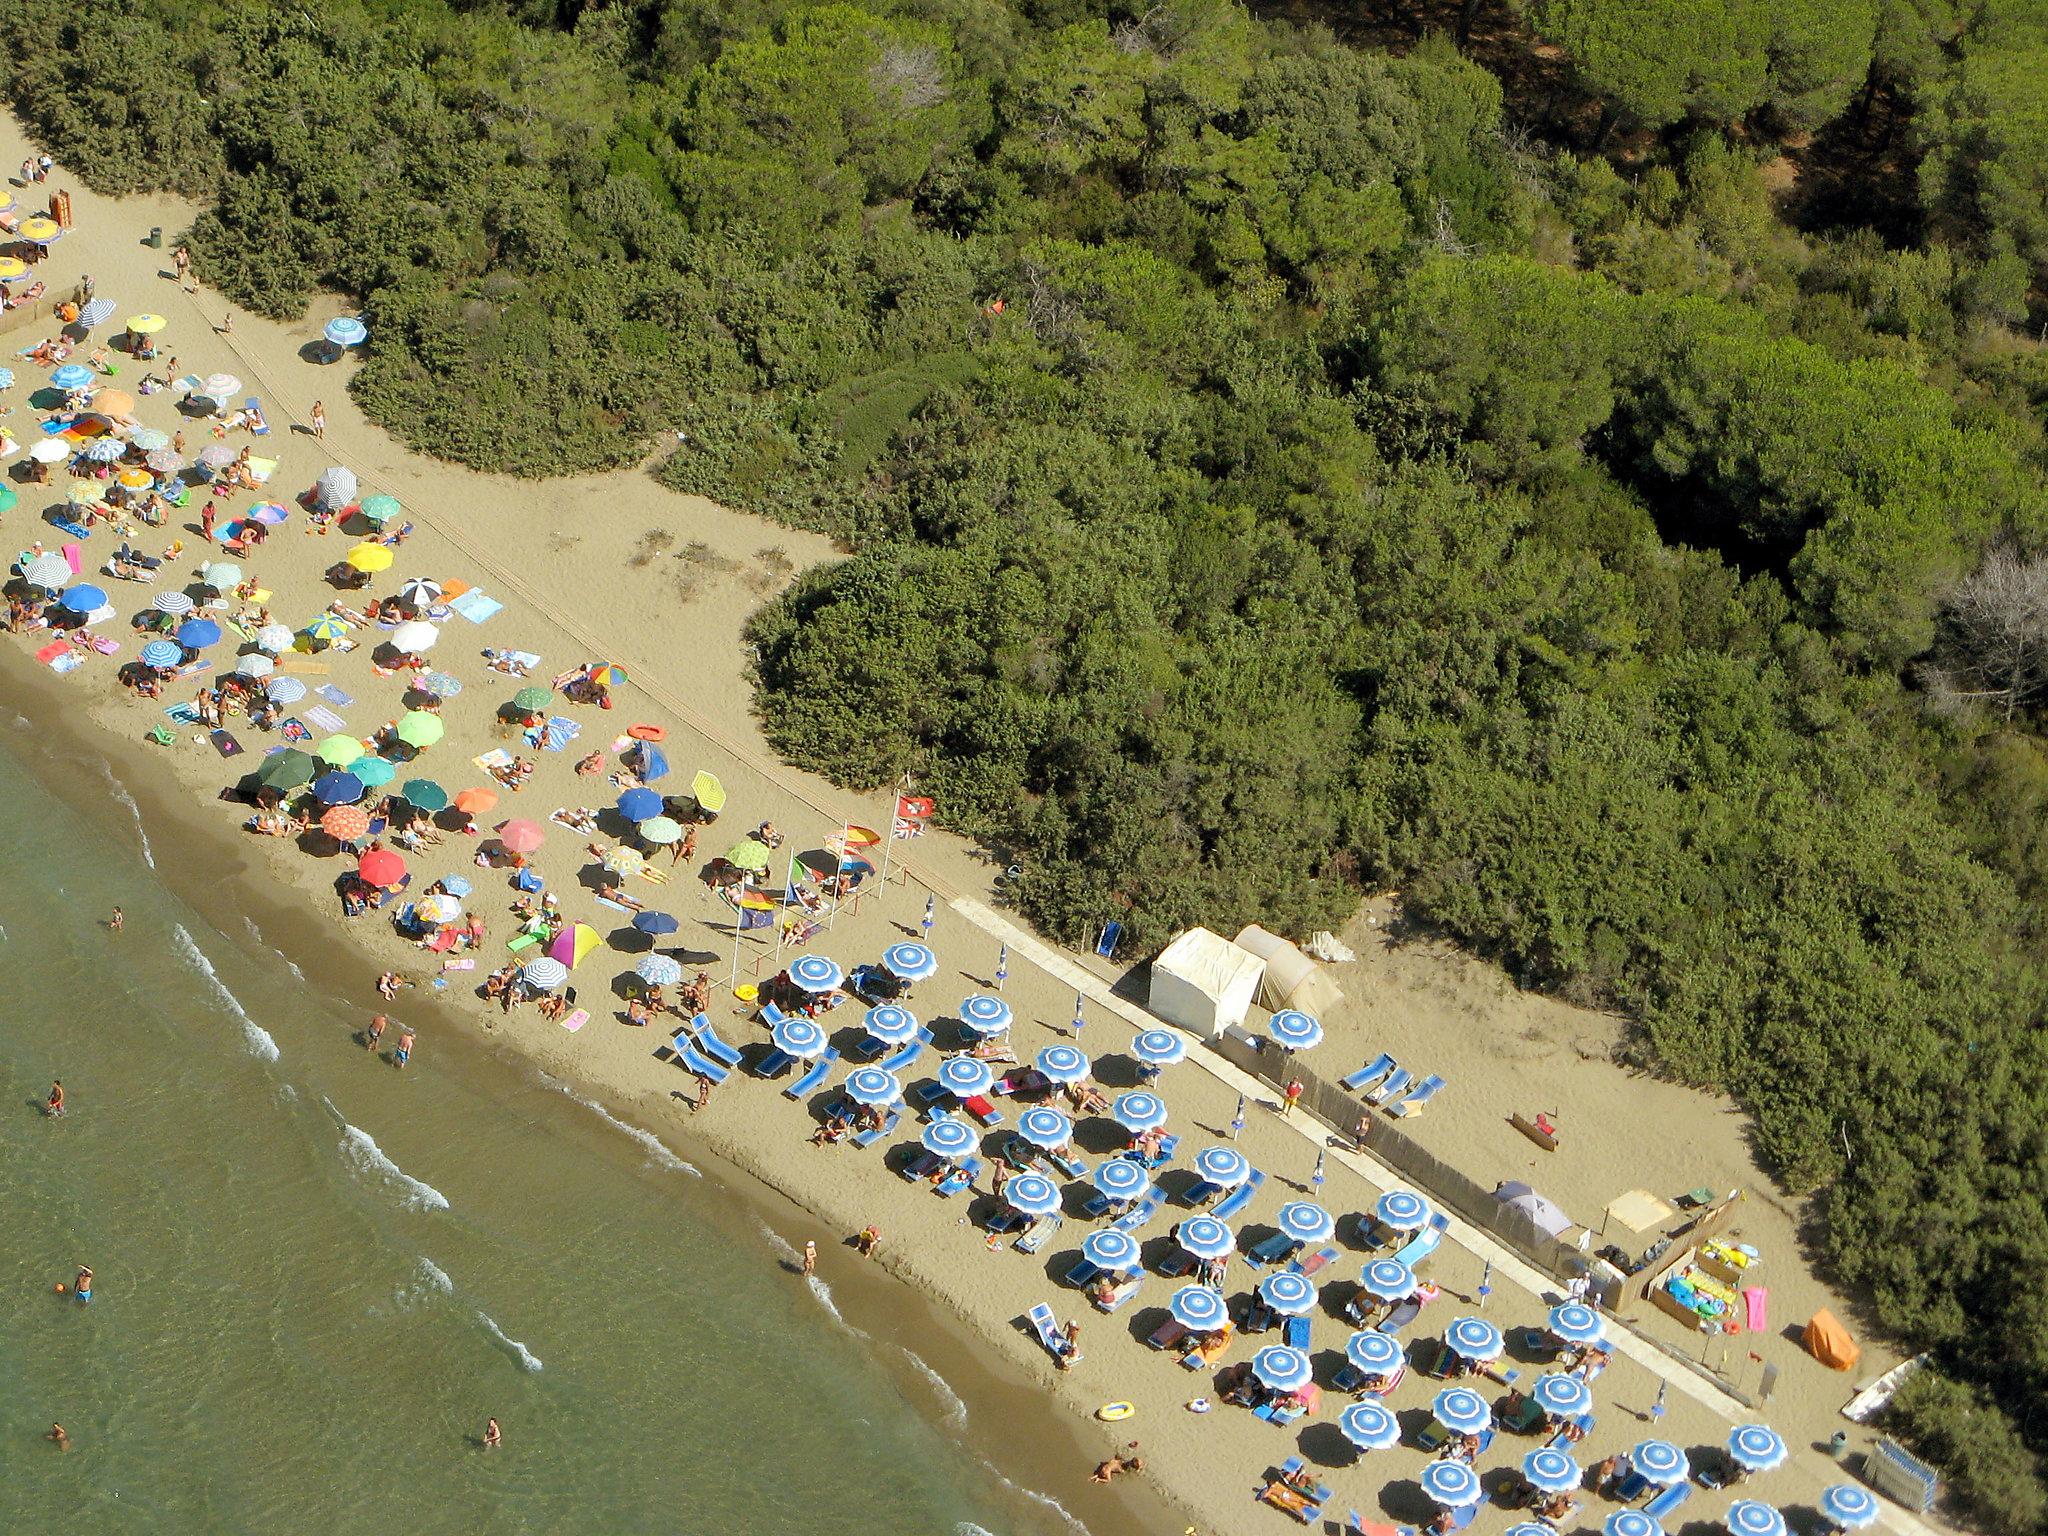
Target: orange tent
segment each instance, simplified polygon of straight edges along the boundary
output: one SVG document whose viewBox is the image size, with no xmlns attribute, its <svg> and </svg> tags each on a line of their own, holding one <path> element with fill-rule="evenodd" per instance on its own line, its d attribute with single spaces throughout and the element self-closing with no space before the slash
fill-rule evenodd
<svg viewBox="0 0 2048 1536">
<path fill-rule="evenodd" d="M 1804 1336 L 1805 1347 L 1820 1362 L 1839 1371 L 1853 1370 L 1860 1360 L 1860 1347 L 1839 1320 L 1827 1309 L 1823 1308 L 1815 1313 L 1806 1328 Z"/>
</svg>

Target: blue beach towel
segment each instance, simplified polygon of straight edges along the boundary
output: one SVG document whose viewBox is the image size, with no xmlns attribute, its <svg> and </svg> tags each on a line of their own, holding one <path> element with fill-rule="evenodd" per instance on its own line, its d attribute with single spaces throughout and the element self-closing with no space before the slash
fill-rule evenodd
<svg viewBox="0 0 2048 1536">
<path fill-rule="evenodd" d="M 325 684 L 319 686 L 314 690 L 319 696 L 338 709 L 346 709 L 354 703 L 353 697 L 333 684 Z"/>
<path fill-rule="evenodd" d="M 544 730 L 533 730 L 526 733 L 530 743 L 545 750 L 560 752 L 580 733 L 580 723 L 568 717 L 552 716 L 547 720 Z"/>
<path fill-rule="evenodd" d="M 471 590 L 454 599 L 449 606 L 472 623 L 481 624 L 503 609 L 503 605 L 480 590 Z"/>
</svg>

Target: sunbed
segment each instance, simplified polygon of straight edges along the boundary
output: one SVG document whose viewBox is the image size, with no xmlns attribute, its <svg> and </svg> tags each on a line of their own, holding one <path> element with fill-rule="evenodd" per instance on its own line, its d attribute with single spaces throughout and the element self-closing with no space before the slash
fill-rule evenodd
<svg viewBox="0 0 2048 1536">
<path fill-rule="evenodd" d="M 1348 1091 L 1357 1092 L 1367 1087 L 1396 1066 L 1396 1060 L 1388 1053 L 1382 1052 L 1373 1060 L 1357 1071 L 1341 1079 L 1342 1086 Z"/>
<path fill-rule="evenodd" d="M 1305 1405 L 1296 1400 L 1270 1399 L 1253 1410 L 1256 1416 L 1273 1424 L 1284 1427 L 1302 1417 L 1306 1411 Z"/>
<path fill-rule="evenodd" d="M 698 1050 L 687 1030 L 679 1030 L 674 1037 L 672 1044 L 677 1061 L 692 1073 L 707 1079 L 715 1085 L 723 1083 L 729 1075 L 729 1068 L 711 1059 Z"/>
<path fill-rule="evenodd" d="M 1123 1280 L 1116 1282 L 1106 1300 L 1099 1297 L 1089 1297 L 1091 1304 L 1100 1312 L 1107 1314 L 1116 1312 L 1135 1295 L 1140 1287 L 1140 1279 L 1136 1276 L 1128 1276 Z"/>
<path fill-rule="evenodd" d="M 1158 1273 L 1167 1278 L 1179 1278 L 1191 1272 L 1200 1262 L 1175 1244 L 1162 1256 L 1155 1267 Z"/>
<path fill-rule="evenodd" d="M 1411 1298 L 1403 1301 L 1393 1306 L 1377 1326 L 1377 1330 L 1390 1336 L 1396 1335 L 1421 1314 L 1421 1303 Z"/>
<path fill-rule="evenodd" d="M 1131 1210 L 1111 1224 L 1115 1229 L 1132 1234 L 1147 1224 L 1164 1204 L 1164 1194 L 1154 1185 L 1137 1203 Z"/>
<path fill-rule="evenodd" d="M 1347 1360 L 1338 1369 L 1331 1380 L 1334 1390 L 1355 1393 L 1364 1393 L 1368 1381 L 1377 1380 L 1381 1383 L 1373 1395 L 1390 1397 L 1405 1377 L 1406 1363 L 1399 1364 L 1391 1372 L 1379 1377 L 1369 1376 Z"/>
<path fill-rule="evenodd" d="M 1111 1207 L 1123 1203 L 1119 1200 L 1099 1190 L 1089 1196 L 1084 1202 L 1082 1210 L 1084 1215 L 1092 1219 L 1098 1219 L 1108 1214 Z"/>
<path fill-rule="evenodd" d="M 1363 1096 L 1368 1104 L 1379 1106 L 1405 1091 L 1413 1080 L 1412 1075 L 1406 1070 L 1397 1067 L 1388 1077 Z"/>
<path fill-rule="evenodd" d="M 1153 1349 L 1164 1350 L 1169 1349 L 1180 1343 L 1187 1336 L 1189 1329 L 1177 1320 L 1169 1317 L 1162 1325 L 1149 1336 L 1147 1342 Z"/>
<path fill-rule="evenodd" d="M 1192 1346 L 1182 1354 L 1181 1364 L 1189 1370 L 1199 1370 L 1213 1365 L 1225 1355 L 1234 1336 L 1233 1328 L 1227 1326 L 1202 1337 L 1202 1341 Z"/>
<path fill-rule="evenodd" d="M 1151 1155 L 1142 1154 L 1134 1148 L 1119 1155 L 1138 1163 L 1150 1170 L 1156 1170 L 1172 1160 L 1182 1139 L 1177 1134 L 1164 1136 L 1158 1144 L 1158 1151 Z"/>
<path fill-rule="evenodd" d="M 774 1002 L 763 1002 L 757 1012 L 757 1017 L 760 1022 L 771 1029 L 786 1021 L 788 1016 Z"/>
<path fill-rule="evenodd" d="M 1229 1220 L 1248 1205 L 1265 1181 L 1265 1176 L 1261 1170 L 1251 1169 L 1248 1178 L 1216 1206 L 1212 1213 L 1218 1220 Z"/>
<path fill-rule="evenodd" d="M 930 1177 L 938 1168 L 943 1160 L 935 1153 L 921 1149 L 918 1154 L 905 1163 L 900 1171 L 903 1177 L 909 1182 L 920 1182 Z"/>
<path fill-rule="evenodd" d="M 894 1131 L 902 1119 L 900 1110 L 891 1106 L 881 1124 L 852 1136 L 852 1143 L 855 1147 L 865 1148 Z"/>
<path fill-rule="evenodd" d="M 1290 1271 L 1301 1274 L 1305 1277 L 1312 1277 L 1338 1260 L 1340 1251 L 1334 1247 L 1326 1246 L 1307 1256 L 1296 1258 L 1289 1266 Z"/>
<path fill-rule="evenodd" d="M 1541 1404 L 1532 1397 L 1524 1396 L 1515 1407 L 1499 1416 L 1503 1428 L 1518 1434 L 1533 1434 L 1544 1426 L 1548 1416 Z"/>
<path fill-rule="evenodd" d="M 908 1097 L 918 1104 L 928 1119 L 941 1102 L 953 1098 L 952 1092 L 936 1079 L 914 1085 L 908 1089 Z"/>
<path fill-rule="evenodd" d="M 1287 1513 L 1306 1526 L 1315 1525 L 1322 1517 L 1322 1506 L 1283 1482 L 1275 1481 L 1265 1485 L 1258 1495 L 1259 1501 Z"/>
<path fill-rule="evenodd" d="M 1626 1476 L 1613 1482 L 1607 1492 L 1607 1496 L 1617 1502 L 1625 1504 L 1632 1503 L 1649 1490 L 1652 1485 L 1642 1473 L 1632 1470 Z"/>
<path fill-rule="evenodd" d="M 1693 1489 L 1689 1482 L 1681 1481 L 1666 1489 L 1648 1504 L 1644 1506 L 1644 1513 L 1662 1522 L 1692 1496 Z"/>
<path fill-rule="evenodd" d="M 1040 1303 L 1033 1306 L 1027 1314 L 1028 1322 L 1042 1346 L 1057 1360 L 1079 1360 L 1081 1356 L 1074 1354 L 1058 1324 L 1050 1304 Z"/>
<path fill-rule="evenodd" d="M 1304 1351 L 1309 1350 L 1311 1339 L 1311 1329 L 1310 1320 L 1305 1314 L 1286 1318 L 1283 1330 L 1283 1342 L 1286 1346 Z"/>
<path fill-rule="evenodd" d="M 847 1053 L 851 1058 L 865 1062 L 872 1062 L 890 1048 L 888 1043 L 871 1034 L 867 1034 L 850 1046 Z"/>
<path fill-rule="evenodd" d="M 1082 1287 L 1090 1283 L 1102 1273 L 1102 1269 L 1084 1256 L 1067 1274 L 1065 1278 L 1067 1283 L 1076 1287 Z"/>
<path fill-rule="evenodd" d="M 1004 1123 L 1004 1116 L 985 1095 L 972 1095 L 959 1100 L 962 1109 L 986 1129 Z"/>
<path fill-rule="evenodd" d="M 1406 1117 L 1420 1112 L 1445 1085 L 1445 1079 L 1432 1073 L 1399 1101 L 1388 1106 L 1388 1112 L 1398 1117 Z"/>
<path fill-rule="evenodd" d="M 934 1187 L 936 1195 L 948 1198 L 972 1187 L 973 1180 L 979 1175 L 982 1166 L 979 1158 L 968 1158 L 956 1165 L 952 1171 Z"/>
<path fill-rule="evenodd" d="M 881 1068 L 900 1076 L 910 1070 L 922 1055 L 925 1047 L 932 1043 L 933 1036 L 928 1029 L 920 1028 L 916 1038 L 906 1043 L 894 1054 L 880 1064 Z"/>
<path fill-rule="evenodd" d="M 1201 1206 L 1222 1192 L 1224 1187 L 1204 1179 L 1197 1178 L 1195 1182 L 1184 1189 L 1176 1198 L 1183 1204 L 1192 1208 Z"/>
<path fill-rule="evenodd" d="M 993 1234 L 1007 1234 L 1025 1220 L 1023 1214 L 1004 1203 L 987 1216 L 984 1225 L 986 1230 Z"/>
<path fill-rule="evenodd" d="M 800 1078 L 785 1087 L 784 1095 L 794 1100 L 800 1099 L 821 1087 L 839 1058 L 836 1048 L 829 1048 L 815 1060 Z"/>
<path fill-rule="evenodd" d="M 706 1014 L 700 1012 L 693 1017 L 690 1025 L 700 1046 L 705 1053 L 731 1066 L 740 1065 L 740 1052 L 724 1041 L 717 1033 Z"/>
<path fill-rule="evenodd" d="M 1283 1232 L 1276 1232 L 1251 1247 L 1246 1254 L 1247 1262 L 1254 1267 L 1264 1268 L 1290 1260 L 1306 1245 Z"/>
<path fill-rule="evenodd" d="M 1053 1234 L 1060 1230 L 1064 1223 L 1064 1217 L 1060 1212 L 1054 1211 L 1036 1219 L 1027 1231 L 1017 1238 L 1013 1246 L 1020 1252 L 1034 1255 Z"/>
<path fill-rule="evenodd" d="M 1457 1358 L 1455 1351 L 1445 1342 L 1438 1340 L 1419 1347 L 1413 1357 L 1417 1369 L 1424 1375 L 1436 1378 L 1446 1377 Z"/>
<path fill-rule="evenodd" d="M 1432 1254 L 1441 1243 L 1448 1227 L 1448 1219 L 1441 1213 L 1435 1213 L 1427 1226 L 1394 1255 L 1396 1260 L 1414 1269 Z"/>
<path fill-rule="evenodd" d="M 1249 1300 L 1243 1331 L 1248 1334 L 1261 1333 L 1272 1327 L 1278 1316 L 1255 1290 Z"/>
<path fill-rule="evenodd" d="M 778 1048 L 771 1047 L 755 1064 L 751 1070 L 753 1075 L 765 1079 L 771 1079 L 780 1075 L 791 1067 L 795 1058 Z"/>
<path fill-rule="evenodd" d="M 1346 1533 L 1353 1533 L 1357 1536 L 1418 1536 L 1417 1528 L 1412 1526 L 1391 1526 L 1379 1523 L 1368 1525 L 1360 1513 L 1355 1509 L 1349 1510 L 1340 1531 Z"/>
<path fill-rule="evenodd" d="M 1045 1152 L 1045 1157 L 1069 1179 L 1078 1179 L 1086 1177 L 1089 1170 L 1087 1164 L 1073 1153 L 1070 1148 L 1064 1151 L 1056 1150 Z"/>
<path fill-rule="evenodd" d="M 1417 1448 L 1432 1454 L 1448 1442 L 1451 1433 L 1432 1416 L 1418 1432 L 1416 1442 Z"/>
</svg>

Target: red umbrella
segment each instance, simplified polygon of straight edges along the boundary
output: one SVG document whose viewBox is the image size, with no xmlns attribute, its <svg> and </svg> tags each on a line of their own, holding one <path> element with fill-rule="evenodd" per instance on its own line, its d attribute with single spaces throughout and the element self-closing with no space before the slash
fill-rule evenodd
<svg viewBox="0 0 2048 1536">
<path fill-rule="evenodd" d="M 498 794 L 490 788 L 465 788 L 454 797 L 453 804 L 457 810 L 472 815 L 487 812 L 495 806 L 498 800 Z"/>
<path fill-rule="evenodd" d="M 498 830 L 498 840 L 506 848 L 514 853 L 525 854 L 535 851 L 544 842 L 544 832 L 533 820 L 515 819 L 506 822 Z"/>
<path fill-rule="evenodd" d="M 339 841 L 349 841 L 362 836 L 368 831 L 370 822 L 368 814 L 357 805 L 337 805 L 326 811 L 321 818 L 321 828 Z"/>
<path fill-rule="evenodd" d="M 395 886 L 406 874 L 405 862 L 397 853 L 380 848 L 365 854 L 359 862 L 359 874 L 368 884 L 379 887 Z"/>
</svg>

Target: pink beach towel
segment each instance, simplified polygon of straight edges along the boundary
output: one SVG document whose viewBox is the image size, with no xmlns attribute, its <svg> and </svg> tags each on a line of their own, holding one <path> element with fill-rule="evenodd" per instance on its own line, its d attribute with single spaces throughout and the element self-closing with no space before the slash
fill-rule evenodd
<svg viewBox="0 0 2048 1536">
<path fill-rule="evenodd" d="M 570 1032 L 578 1031 L 588 1020 L 589 1016 L 586 1010 L 579 1009 L 559 1020 L 564 1029 Z"/>
<path fill-rule="evenodd" d="M 62 546 L 61 551 L 74 574 L 81 574 L 83 566 L 81 545 L 75 543 L 68 543 Z"/>
<path fill-rule="evenodd" d="M 1761 1334 L 1767 1330 L 1767 1289 L 1759 1286 L 1746 1288 L 1742 1293 L 1746 1308 L 1746 1326 L 1751 1334 Z"/>
</svg>

